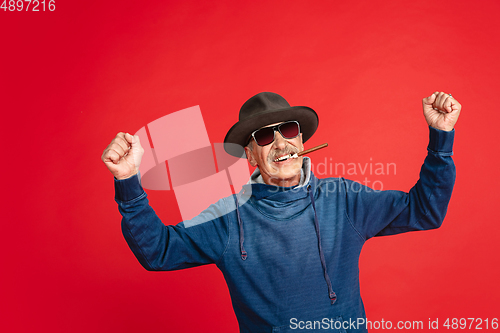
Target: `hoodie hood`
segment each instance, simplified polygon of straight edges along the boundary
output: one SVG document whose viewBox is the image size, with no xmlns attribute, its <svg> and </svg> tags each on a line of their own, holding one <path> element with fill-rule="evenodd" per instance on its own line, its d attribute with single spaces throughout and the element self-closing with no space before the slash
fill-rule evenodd
<svg viewBox="0 0 500 333">
<path fill-rule="evenodd" d="M 294 187 L 302 187 L 308 184 L 309 180 L 310 180 L 311 168 L 311 161 L 309 157 L 305 156 L 304 158 L 303 156 L 303 164 L 301 170 L 301 177 L 299 183 L 300 184 Z M 259 168 L 256 168 L 250 177 L 250 178 L 247 184 L 265 184 Z"/>
<path fill-rule="evenodd" d="M 256 168 L 247 184 L 243 186 L 242 190 L 238 195 L 238 199 L 240 206 L 248 200 L 251 200 L 251 204 L 261 213 L 269 218 L 279 220 L 285 220 L 301 213 L 311 204 L 309 200 L 304 200 L 309 196 L 307 186 L 311 181 L 311 163 L 309 158 L 305 156 L 301 174 L 301 179 L 298 185 L 290 187 L 282 187 L 265 184 L 259 169 Z"/>
</svg>

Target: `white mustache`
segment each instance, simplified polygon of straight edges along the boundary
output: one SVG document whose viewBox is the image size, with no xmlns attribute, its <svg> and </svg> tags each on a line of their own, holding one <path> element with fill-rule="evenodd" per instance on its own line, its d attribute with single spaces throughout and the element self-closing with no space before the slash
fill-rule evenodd
<svg viewBox="0 0 500 333">
<path fill-rule="evenodd" d="M 273 151 L 268 154 L 267 159 L 268 163 L 270 164 L 275 161 L 278 157 L 285 155 L 297 153 L 299 152 L 299 149 L 293 146 L 286 146 L 285 149 Z"/>
</svg>

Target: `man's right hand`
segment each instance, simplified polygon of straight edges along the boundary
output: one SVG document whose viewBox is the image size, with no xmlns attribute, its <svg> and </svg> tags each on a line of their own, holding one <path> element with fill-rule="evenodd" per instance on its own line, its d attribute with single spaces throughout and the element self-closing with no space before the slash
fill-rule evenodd
<svg viewBox="0 0 500 333">
<path fill-rule="evenodd" d="M 140 144 L 139 135 L 132 136 L 130 133 L 124 133 L 120 132 L 116 136 L 106 148 L 103 153 L 101 159 L 116 179 L 126 179 L 138 173 L 141 160 L 144 153 L 144 150 Z"/>
</svg>

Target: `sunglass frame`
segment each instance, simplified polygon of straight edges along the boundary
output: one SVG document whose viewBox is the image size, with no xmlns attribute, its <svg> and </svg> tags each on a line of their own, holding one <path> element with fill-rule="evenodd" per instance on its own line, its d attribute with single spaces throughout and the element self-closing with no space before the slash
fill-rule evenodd
<svg viewBox="0 0 500 333">
<path fill-rule="evenodd" d="M 261 146 L 265 146 L 270 144 L 274 142 L 275 140 L 276 130 L 280 133 L 283 138 L 288 139 L 292 139 L 296 137 L 301 133 L 300 128 L 300 123 L 297 121 L 292 120 L 294 121 L 286 121 L 279 124 L 275 126 L 271 127 L 266 127 L 258 129 L 253 132 L 252 131 L 251 137 L 253 138 L 257 145 Z M 258 131 L 270 129 L 271 128 L 272 128 L 273 132 L 273 140 L 266 144 L 259 144 L 258 140 L 255 137 L 255 133 L 259 132 Z M 297 135 L 296 135 L 292 137 L 286 137 L 281 131 L 280 127 L 285 124 L 289 124 L 287 123 L 296 123 L 298 130 Z"/>
</svg>

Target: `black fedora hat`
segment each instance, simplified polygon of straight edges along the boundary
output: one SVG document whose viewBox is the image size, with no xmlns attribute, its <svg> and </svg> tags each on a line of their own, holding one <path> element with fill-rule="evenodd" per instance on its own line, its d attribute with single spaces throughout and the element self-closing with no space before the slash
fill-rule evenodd
<svg viewBox="0 0 500 333">
<path fill-rule="evenodd" d="M 287 101 L 281 96 L 275 93 L 269 92 L 262 92 L 252 97 L 244 103 L 240 110 L 238 122 L 230 128 L 224 140 L 224 147 L 227 153 L 233 156 L 245 158 L 243 147 L 247 145 L 252 132 L 260 128 L 274 123 L 278 123 L 286 121 L 295 120 L 299 122 L 302 134 L 303 142 L 306 142 L 315 132 L 318 126 L 319 119 L 315 111 L 309 107 L 301 106 L 295 106 L 291 107 Z"/>
</svg>

